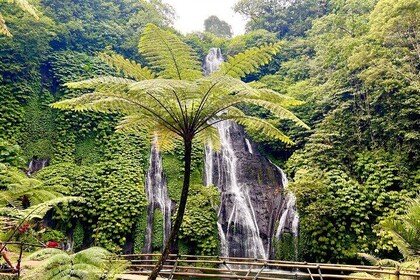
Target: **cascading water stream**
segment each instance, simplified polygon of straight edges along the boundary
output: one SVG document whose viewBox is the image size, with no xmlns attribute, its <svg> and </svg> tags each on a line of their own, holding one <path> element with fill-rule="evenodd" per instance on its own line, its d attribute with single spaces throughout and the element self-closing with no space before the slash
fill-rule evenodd
<svg viewBox="0 0 420 280">
<path fill-rule="evenodd" d="M 296 199 L 292 194 L 288 194 L 286 198 L 282 197 L 283 191 L 287 186 L 287 178 L 283 171 L 263 157 L 253 146 L 240 126 L 230 121 L 223 121 L 214 125 L 219 132 L 221 144 L 221 151 L 216 153 L 210 146 L 205 147 L 205 174 L 204 181 L 205 185 L 216 185 L 219 190 L 221 201 L 219 209 L 217 226 L 221 243 L 221 252 L 222 256 L 259 258 L 268 259 L 272 253 L 271 242 L 271 237 L 279 237 L 286 231 L 291 232 L 297 237 L 298 219 L 294 204 Z M 219 49 L 212 48 L 206 58 L 204 67 L 206 74 L 216 71 L 223 60 Z M 279 220 L 279 225 L 275 233 L 275 222 Z"/>
<path fill-rule="evenodd" d="M 231 205 L 227 207 L 228 203 L 222 203 L 220 207 L 224 207 L 228 217 L 227 227 L 221 236 L 221 240 L 234 240 L 238 243 L 242 243 L 236 248 L 230 248 L 228 243 L 221 245 L 228 253 L 237 256 L 268 259 L 268 254 L 264 247 L 256 217 L 255 211 L 251 200 L 248 187 L 240 184 L 238 181 L 238 168 L 237 163 L 238 159 L 233 148 L 231 134 L 235 128 L 232 122 L 228 121 L 224 121 L 215 125 L 220 135 L 221 141 L 221 165 L 225 170 L 226 177 L 221 179 L 225 182 L 218 182 L 218 185 L 224 185 L 224 190 L 222 193 L 222 200 L 228 198 Z"/>
<path fill-rule="evenodd" d="M 296 210 L 296 198 L 294 194 L 290 192 L 288 192 L 284 200 L 283 205 L 283 209 L 275 235 L 278 240 L 285 231 L 286 229 L 297 238 L 298 234 L 299 216 Z M 282 174 L 284 190 L 287 190 L 288 184 L 288 180 L 286 175 L 283 170 L 277 167 Z"/>
<path fill-rule="evenodd" d="M 237 255 L 245 252 L 246 256 L 260 258 L 268 258 L 268 254 L 264 248 L 254 210 L 250 197 L 248 188 L 239 184 L 237 178 L 237 160 L 230 135 L 231 131 L 234 127 L 230 121 L 224 121 L 215 125 L 220 135 L 221 141 L 221 164 L 218 166 L 224 166 L 226 176 L 224 182 L 220 182 L 216 185 L 224 185 L 224 189 L 221 193 L 221 198 L 222 202 L 219 211 L 219 220 L 217 224 L 221 243 L 221 253 L 226 256 L 232 254 Z M 219 65 L 224 61 L 219 48 L 211 48 L 206 58 L 204 68 L 207 75 L 219 69 Z M 213 170 L 214 166 L 213 161 L 213 151 L 211 147 L 205 147 L 205 184 L 209 185 L 213 184 Z M 229 244 L 228 240 L 233 240 L 239 231 L 242 239 L 241 244 L 238 249 L 234 248 L 229 248 Z M 228 228 L 224 230 L 220 221 L 222 209 L 229 212 L 228 224 Z M 223 209 L 225 197 L 229 197 L 232 205 L 229 208 Z M 247 141 L 248 152 L 252 153 L 251 143 Z"/>
<path fill-rule="evenodd" d="M 49 164 L 47 159 L 37 159 L 35 158 L 31 160 L 28 166 L 28 168 L 27 173 L 26 171 L 27 176 L 31 176 L 34 173 L 42 169 L 47 166 Z"/>
<path fill-rule="evenodd" d="M 143 253 L 152 253 L 152 236 L 154 221 L 154 215 L 157 208 L 161 211 L 163 218 L 163 240 L 165 244 L 171 230 L 171 224 L 172 202 L 169 197 L 167 191 L 167 183 L 164 177 L 161 156 L 155 144 L 152 144 L 149 162 L 149 168 L 147 174 L 145 188 L 146 186 L 146 193 L 148 202 L 147 213 L 147 225 L 145 235 Z"/>
</svg>

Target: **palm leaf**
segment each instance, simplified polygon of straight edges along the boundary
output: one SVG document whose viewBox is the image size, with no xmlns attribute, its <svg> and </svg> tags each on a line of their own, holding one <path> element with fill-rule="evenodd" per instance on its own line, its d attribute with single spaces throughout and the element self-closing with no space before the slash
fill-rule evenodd
<svg viewBox="0 0 420 280">
<path fill-rule="evenodd" d="M 251 48 L 233 57 L 229 56 L 226 62 L 222 63 L 220 67 L 220 72 L 225 75 L 229 75 L 235 78 L 245 77 L 246 75 L 256 71 L 260 67 L 269 63 L 274 55 L 278 52 L 282 43 L 272 44 L 264 45 L 258 48 L 256 47 Z"/>
<path fill-rule="evenodd" d="M 175 35 L 152 24 L 148 24 L 145 29 L 139 45 L 140 52 L 151 62 L 153 69 L 157 71 L 160 77 L 165 78 L 183 80 L 194 80 L 203 76 L 201 69 L 201 64 L 198 62 L 197 57 L 192 48 L 183 42 Z"/>
<path fill-rule="evenodd" d="M 121 55 L 111 52 L 103 52 L 98 54 L 99 58 L 100 58 L 109 65 L 114 68 L 118 71 L 123 73 L 125 76 L 133 79 L 137 81 L 152 79 L 155 77 L 155 74 L 146 67 L 142 67 L 134 61 L 125 58 Z"/>
</svg>

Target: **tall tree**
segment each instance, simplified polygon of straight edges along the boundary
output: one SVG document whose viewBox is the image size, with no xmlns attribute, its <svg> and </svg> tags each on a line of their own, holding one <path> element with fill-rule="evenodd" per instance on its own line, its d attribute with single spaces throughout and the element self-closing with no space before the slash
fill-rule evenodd
<svg viewBox="0 0 420 280">
<path fill-rule="evenodd" d="M 213 15 L 205 19 L 204 23 L 205 31 L 208 32 L 212 33 L 218 36 L 228 38 L 232 37 L 232 32 L 231 27 L 228 23 L 224 21 L 219 19 L 217 16 Z"/>
<path fill-rule="evenodd" d="M 176 142 L 182 142 L 184 149 L 184 175 L 182 191 L 175 222 L 162 254 L 149 279 L 156 278 L 169 254 L 173 244 L 177 237 L 184 215 L 190 184 L 192 147 L 194 143 L 203 143 L 217 147 L 219 142 L 218 131 L 212 125 L 222 121 L 229 120 L 244 125 L 248 130 L 261 133 L 287 143 L 293 142 L 268 121 L 255 117 L 246 115 L 236 106 L 244 103 L 263 107 L 277 116 L 294 121 L 297 125 L 307 128 L 309 127 L 281 105 L 300 104 L 301 102 L 287 97 L 271 90 L 262 88 L 256 89 L 238 79 L 256 70 L 260 66 L 268 63 L 279 48 L 279 44 L 265 45 L 259 48 L 252 48 L 234 57 L 230 57 L 227 62 L 222 64 L 220 70 L 206 77 L 203 76 L 201 65 L 192 49 L 173 34 L 163 30 L 152 24 L 148 24 L 140 41 L 140 52 L 147 58 L 156 74 L 149 69 L 141 66 L 118 55 L 103 55 L 104 59 L 123 72 L 126 78 L 110 77 L 103 77 L 66 84 L 71 88 L 88 89 L 94 90 L 79 97 L 55 103 L 51 106 L 58 109 L 85 110 L 93 110 L 107 113 L 116 112 L 126 115 L 116 129 L 121 132 L 131 131 L 149 134 L 161 150 L 173 147 Z"/>
</svg>

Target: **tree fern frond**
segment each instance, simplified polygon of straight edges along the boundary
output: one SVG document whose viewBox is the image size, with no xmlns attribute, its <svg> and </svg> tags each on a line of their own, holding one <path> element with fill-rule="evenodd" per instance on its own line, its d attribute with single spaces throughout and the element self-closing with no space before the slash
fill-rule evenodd
<svg viewBox="0 0 420 280">
<path fill-rule="evenodd" d="M 0 34 L 2 34 L 9 37 L 12 37 L 12 35 L 8 29 L 4 19 L 1 13 L 0 14 Z"/>
<path fill-rule="evenodd" d="M 385 266 L 399 267 L 401 263 L 397 261 L 390 259 L 381 259 L 375 264 L 379 266 L 383 266 L 387 267 Z"/>
<path fill-rule="evenodd" d="M 358 256 L 366 260 L 372 265 L 377 265 L 377 264 L 380 259 L 376 257 L 373 255 L 365 253 L 357 253 Z"/>
<path fill-rule="evenodd" d="M 215 127 L 211 126 L 208 126 L 208 127 L 199 132 L 196 136 L 195 140 L 198 142 L 203 144 L 203 145 L 211 147 L 213 151 L 220 151 L 221 147 L 221 145 L 220 136 L 218 131 Z"/>
<path fill-rule="evenodd" d="M 409 202 L 408 206 L 404 215 L 399 215 L 397 219 L 393 218 L 389 218 L 381 222 L 380 225 L 382 230 L 386 231 L 388 235 L 390 235 L 393 241 L 396 245 L 399 250 L 406 260 L 410 260 L 420 258 L 420 199 L 419 197 Z"/>
<path fill-rule="evenodd" d="M 256 71 L 260 67 L 269 63 L 274 55 L 278 52 L 282 44 L 283 43 L 272 44 L 264 45 L 258 48 L 256 47 L 251 48 L 233 57 L 229 56 L 226 62 L 222 63 L 220 67 L 220 72 L 226 75 L 229 75 L 235 78 L 241 78 L 246 76 L 246 75 Z"/>
<path fill-rule="evenodd" d="M 44 248 L 46 249 L 42 249 L 35 252 L 26 257 L 25 259 L 29 260 L 40 261 L 44 260 L 52 256 L 53 255 L 62 254 L 63 252 L 62 250 L 54 248 Z"/>
<path fill-rule="evenodd" d="M 24 11 L 32 15 L 35 19 L 39 19 L 39 17 L 37 14 L 37 9 L 26 0 L 9 0 L 10 3 L 14 3 L 15 4 L 19 7 Z"/>
<path fill-rule="evenodd" d="M 149 118 L 151 117 L 139 114 L 138 114 L 136 115 L 132 115 L 124 117 L 119 123 L 116 129 L 117 132 L 142 133 L 149 134 L 157 124 L 154 118 Z"/>
<path fill-rule="evenodd" d="M 136 82 L 131 79 L 122 78 L 110 76 L 102 76 L 100 77 L 84 80 L 77 82 L 70 82 L 63 85 L 70 88 L 79 89 L 95 89 L 99 90 L 104 88 L 106 93 L 110 91 L 105 89 L 113 88 L 113 92 L 125 90 L 129 84 Z"/>
<path fill-rule="evenodd" d="M 257 94 L 256 95 L 258 98 L 264 100 L 275 103 L 282 106 L 288 106 L 286 107 L 293 106 L 298 106 L 304 104 L 305 102 L 296 99 L 269 89 L 263 88 L 264 89 L 259 89 Z"/>
<path fill-rule="evenodd" d="M 170 131 L 163 127 L 158 125 L 159 126 L 155 126 L 151 136 L 153 138 L 153 142 L 156 148 L 160 151 L 169 151 L 173 150 L 182 139 L 178 135 L 171 131 Z"/>
<path fill-rule="evenodd" d="M 39 260 L 43 260 L 40 266 L 26 275 L 23 279 L 30 280 L 35 280 L 39 279 L 48 280 L 77 279 L 100 279 L 104 274 L 108 275 L 106 279 L 113 279 L 112 277 L 123 270 L 127 262 L 110 260 L 111 254 L 103 248 L 95 247 L 90 248 L 71 255 L 63 251 L 55 249 L 43 249 L 31 255 L 31 259 Z"/>
<path fill-rule="evenodd" d="M 4 207 L 0 208 L 0 216 L 11 217 L 9 218 L 20 219 L 26 218 L 27 220 L 38 219 L 42 219 L 48 211 L 62 203 L 79 202 L 83 201 L 83 198 L 77 197 L 59 197 L 43 203 L 29 207 L 29 208 L 22 210 L 15 208 L 8 207 Z"/>
<path fill-rule="evenodd" d="M 98 54 L 99 59 L 100 58 L 109 65 L 114 68 L 118 71 L 124 74 L 124 75 L 137 81 L 146 80 L 155 78 L 155 74 L 150 70 L 146 67 L 142 67 L 134 61 L 124 58 L 123 56 L 113 52 L 102 52 Z"/>
<path fill-rule="evenodd" d="M 244 103 L 248 103 L 260 106 L 270 111 L 278 117 L 280 118 L 287 119 L 294 121 L 297 125 L 307 129 L 309 130 L 311 128 L 298 118 L 291 112 L 283 107 L 275 103 L 269 101 L 263 100 L 259 98 L 254 98 L 250 97 L 248 98 L 244 98 L 243 101 Z"/>
<path fill-rule="evenodd" d="M 70 109 L 74 111 L 84 111 L 88 110 L 92 111 L 108 113 L 113 113 L 117 112 L 125 114 L 133 114 L 138 113 L 142 109 L 130 100 L 123 97 L 117 96 L 113 94 L 107 94 L 100 92 L 92 92 L 72 99 L 68 99 L 54 103 L 50 105 L 52 108 L 61 109 Z"/>
<path fill-rule="evenodd" d="M 246 116 L 239 117 L 235 116 L 229 117 L 231 116 L 226 116 L 226 118 L 234 121 L 244 126 L 247 131 L 251 131 L 258 134 L 266 136 L 273 139 L 277 139 L 287 144 L 294 145 L 293 141 L 274 126 L 268 122 L 262 119 L 254 117 Z"/>
<path fill-rule="evenodd" d="M 180 80 L 194 80 L 203 76 L 201 69 L 201 65 L 198 61 L 197 57 L 192 48 L 183 42 L 175 35 L 152 24 L 148 24 L 145 29 L 139 45 L 140 53 L 144 55 L 152 64 L 152 68 L 158 71 L 158 75 L 163 78 L 177 79 Z"/>
</svg>

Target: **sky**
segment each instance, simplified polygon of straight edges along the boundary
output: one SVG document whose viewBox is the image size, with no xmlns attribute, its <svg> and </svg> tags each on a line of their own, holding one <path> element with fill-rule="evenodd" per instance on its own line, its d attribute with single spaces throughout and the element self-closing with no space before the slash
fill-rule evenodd
<svg viewBox="0 0 420 280">
<path fill-rule="evenodd" d="M 204 20 L 210 16 L 215 15 L 220 19 L 225 21 L 232 26 L 233 35 L 239 35 L 244 33 L 246 20 L 241 15 L 237 14 L 233 11 L 233 5 L 239 0 L 162 0 L 175 8 L 177 16 L 174 27 L 185 34 L 195 31 L 204 31 Z"/>
</svg>

